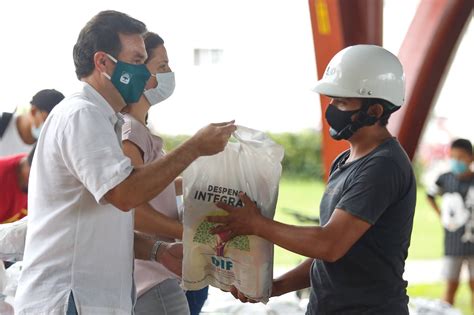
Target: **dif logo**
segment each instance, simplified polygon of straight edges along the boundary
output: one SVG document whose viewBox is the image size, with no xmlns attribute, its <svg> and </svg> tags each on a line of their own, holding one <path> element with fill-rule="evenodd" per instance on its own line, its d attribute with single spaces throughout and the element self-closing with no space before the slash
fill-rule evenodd
<svg viewBox="0 0 474 315">
<path fill-rule="evenodd" d="M 218 257 L 212 256 L 211 259 L 214 266 L 221 269 L 228 271 L 232 270 L 233 266 L 233 262 L 222 257 Z"/>
</svg>

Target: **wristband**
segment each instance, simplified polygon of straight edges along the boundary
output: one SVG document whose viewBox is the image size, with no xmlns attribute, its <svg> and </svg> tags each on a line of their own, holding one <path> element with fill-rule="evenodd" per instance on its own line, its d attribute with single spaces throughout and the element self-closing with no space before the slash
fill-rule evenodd
<svg viewBox="0 0 474 315">
<path fill-rule="evenodd" d="M 157 240 L 154 244 L 151 250 L 150 255 L 150 261 L 156 262 L 157 261 L 156 258 L 157 253 L 160 247 L 163 243 L 163 241 Z"/>
</svg>

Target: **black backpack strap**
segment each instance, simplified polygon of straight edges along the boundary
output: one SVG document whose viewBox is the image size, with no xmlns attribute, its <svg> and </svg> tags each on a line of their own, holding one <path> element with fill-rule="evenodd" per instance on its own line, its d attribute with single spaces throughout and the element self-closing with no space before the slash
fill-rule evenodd
<svg viewBox="0 0 474 315">
<path fill-rule="evenodd" d="M 1 139 L 7 127 L 13 116 L 13 114 L 11 113 L 3 112 L 1 116 L 0 117 L 0 139 Z"/>
</svg>

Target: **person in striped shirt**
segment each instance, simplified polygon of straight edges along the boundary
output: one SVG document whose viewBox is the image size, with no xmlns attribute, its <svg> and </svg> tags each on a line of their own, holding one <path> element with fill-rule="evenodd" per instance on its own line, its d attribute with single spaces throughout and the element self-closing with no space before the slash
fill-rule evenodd
<svg viewBox="0 0 474 315">
<path fill-rule="evenodd" d="M 436 212 L 440 215 L 445 232 L 444 243 L 444 249 L 445 253 L 443 274 L 447 283 L 444 300 L 450 304 L 454 304 L 456 292 L 459 285 L 459 280 L 461 268 L 464 263 L 468 265 L 472 300 L 472 307 L 474 311 L 474 218 L 473 214 L 474 208 L 474 173 L 470 167 L 473 161 L 473 150 L 471 142 L 466 139 L 457 139 L 451 143 L 450 158 L 450 171 L 439 176 L 433 186 L 429 188 L 427 193 L 428 201 Z M 436 200 L 436 196 L 442 196 L 442 202 L 438 205 Z"/>
</svg>

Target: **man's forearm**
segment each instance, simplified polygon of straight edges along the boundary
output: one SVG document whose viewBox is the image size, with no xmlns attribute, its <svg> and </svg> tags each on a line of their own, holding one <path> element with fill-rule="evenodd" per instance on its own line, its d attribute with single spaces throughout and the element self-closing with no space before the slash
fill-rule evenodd
<svg viewBox="0 0 474 315">
<path fill-rule="evenodd" d="M 111 190 L 106 195 L 106 199 L 113 203 L 116 207 L 126 211 L 148 202 L 160 193 L 182 173 L 193 161 L 199 157 L 199 154 L 189 140 L 162 158 L 147 165 L 136 167 L 128 178 Z"/>
<path fill-rule="evenodd" d="M 165 215 L 157 211 L 152 207 L 148 204 L 144 204 L 144 205 L 137 207 L 135 213 L 135 230 L 145 234 L 151 235 L 155 237 L 159 236 L 177 239 L 182 239 L 182 235 L 183 231 L 182 225 L 176 220 Z"/>
<path fill-rule="evenodd" d="M 181 173 L 195 160 L 200 156 L 208 156 L 216 154 L 223 151 L 228 142 L 229 137 L 236 129 L 234 121 L 221 123 L 211 124 L 201 129 L 192 137 L 177 148 L 165 156 L 149 164 L 142 166 L 137 166 L 126 179 L 105 194 L 105 199 L 121 210 L 126 211 L 148 202 L 164 190 Z"/>
<path fill-rule="evenodd" d="M 285 224 L 263 217 L 262 216 L 257 229 L 256 235 L 268 240 L 277 245 L 298 254 L 313 258 L 318 258 L 326 260 L 331 260 L 331 238 L 325 235 L 325 232 L 323 228 L 318 226 L 310 226 L 306 227 L 302 226 L 296 226 Z"/>
<path fill-rule="evenodd" d="M 273 287 L 272 296 L 279 296 L 286 293 L 306 288 L 310 286 L 310 272 L 313 259 L 309 258 L 303 262 L 295 268 L 284 274 L 273 281 Z"/>
<path fill-rule="evenodd" d="M 250 222 L 251 226 L 251 234 L 255 234 L 293 252 L 298 253 L 307 257 L 321 259 L 328 262 L 334 262 L 344 256 L 347 252 L 370 228 L 371 224 L 358 217 L 355 216 L 342 209 L 335 209 L 328 221 L 324 226 L 301 227 L 284 224 L 261 216 L 257 216 Z M 233 226 L 238 229 L 238 223 Z M 236 210 L 234 217 L 239 214 Z"/>
</svg>

